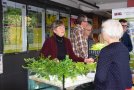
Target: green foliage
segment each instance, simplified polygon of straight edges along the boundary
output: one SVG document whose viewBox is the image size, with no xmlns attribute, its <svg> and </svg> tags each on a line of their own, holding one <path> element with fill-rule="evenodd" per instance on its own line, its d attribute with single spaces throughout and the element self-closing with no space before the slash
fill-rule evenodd
<svg viewBox="0 0 134 90">
<path fill-rule="evenodd" d="M 100 50 L 107 45 L 100 43 L 95 43 L 97 44 L 93 44 L 91 48 L 91 50 Z"/>
<path fill-rule="evenodd" d="M 133 71 L 134 69 L 134 60 L 130 60 L 130 67 Z"/>
<path fill-rule="evenodd" d="M 35 58 L 31 58 L 25 59 L 26 65 L 22 67 L 28 69 L 30 72 L 35 73 L 38 75 L 47 79 L 51 79 L 49 77 L 50 75 L 54 76 L 55 75 L 57 76 L 59 80 L 62 80 L 62 77 L 64 74 L 65 78 L 71 77 L 69 78 L 73 78 L 79 75 L 81 75 L 85 74 L 85 75 L 91 71 L 94 71 L 96 68 L 96 63 L 84 64 L 86 63 L 80 62 L 73 62 L 70 58 L 69 60 L 69 56 L 65 56 L 67 57 L 62 61 L 59 61 L 55 59 L 51 60 L 48 56 L 48 58 L 40 57 L 36 59 Z"/>
<path fill-rule="evenodd" d="M 134 54 L 132 53 L 130 53 L 130 67 L 133 71 L 134 69 Z"/>
<path fill-rule="evenodd" d="M 21 12 L 22 14 L 21 9 L 9 7 L 8 6 L 7 11 L 4 12 L 4 24 L 8 25 L 12 25 L 16 26 L 14 25 L 21 26 L 21 20 L 22 22 L 21 18 L 22 20 Z"/>
</svg>

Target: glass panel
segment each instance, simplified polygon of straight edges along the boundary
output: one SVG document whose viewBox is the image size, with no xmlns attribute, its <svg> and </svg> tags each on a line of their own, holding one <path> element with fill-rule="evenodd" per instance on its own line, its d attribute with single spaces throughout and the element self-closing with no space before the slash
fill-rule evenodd
<svg viewBox="0 0 134 90">
<path fill-rule="evenodd" d="M 28 10 L 27 23 L 27 27 L 28 41 L 28 50 L 37 50 L 41 49 L 42 45 L 42 13 L 40 12 L 36 12 L 38 11 L 38 7 L 37 9 L 36 7 L 37 11 L 32 10 Z"/>
<path fill-rule="evenodd" d="M 49 36 L 53 35 L 53 33 L 51 29 L 51 24 L 56 20 L 58 20 L 58 12 L 49 10 L 47 10 L 46 13 L 46 33 L 45 31 L 46 35 L 45 34 L 46 38 L 51 37 Z"/>
<path fill-rule="evenodd" d="M 78 16 L 72 15 L 71 16 L 71 22 L 70 20 L 71 24 L 71 29 L 73 29 L 76 25 L 77 20 Z"/>
<path fill-rule="evenodd" d="M 70 31 L 70 20 L 69 22 L 70 19 L 69 14 L 60 13 L 60 15 L 59 19 L 63 21 L 65 25 L 66 33 L 65 32 L 65 37 L 69 37 L 70 36 L 69 33 L 70 35 L 69 29 Z"/>
<path fill-rule="evenodd" d="M 21 9 L 7 6 L 8 7 L 3 7 L 3 37 L 4 49 L 4 53 L 20 52 L 22 51 L 22 11 Z"/>
</svg>

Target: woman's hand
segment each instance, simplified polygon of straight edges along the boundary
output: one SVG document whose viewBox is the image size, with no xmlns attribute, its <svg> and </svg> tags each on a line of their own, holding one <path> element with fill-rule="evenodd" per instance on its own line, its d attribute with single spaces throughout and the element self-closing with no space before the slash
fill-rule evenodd
<svg viewBox="0 0 134 90">
<path fill-rule="evenodd" d="M 91 58 L 84 59 L 84 62 L 89 63 L 93 63 L 94 61 L 94 59 L 92 58 Z"/>
<path fill-rule="evenodd" d="M 57 58 L 53 59 L 57 62 L 59 62 L 59 59 Z"/>
</svg>

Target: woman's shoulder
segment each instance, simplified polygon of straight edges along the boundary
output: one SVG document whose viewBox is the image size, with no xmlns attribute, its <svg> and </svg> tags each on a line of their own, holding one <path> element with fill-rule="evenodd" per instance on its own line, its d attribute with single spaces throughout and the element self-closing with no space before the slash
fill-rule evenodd
<svg viewBox="0 0 134 90">
<path fill-rule="evenodd" d="M 52 36 L 48 38 L 44 41 L 46 42 L 50 42 L 54 40 L 54 36 Z"/>
<path fill-rule="evenodd" d="M 111 52 L 112 50 L 112 53 L 115 49 L 116 51 L 119 46 L 119 49 L 121 45 L 122 47 L 121 43 L 112 43 L 108 45 L 101 49 L 103 50 L 100 51 L 105 52 L 109 52 L 107 51 Z"/>
<path fill-rule="evenodd" d="M 104 53 L 105 51 L 114 52 L 112 53 L 117 52 L 128 52 L 128 50 L 124 44 L 120 42 L 117 42 L 113 43 L 109 45 L 104 48 L 103 49 Z"/>
<path fill-rule="evenodd" d="M 66 37 L 64 37 L 64 41 L 65 40 L 69 41 L 70 39 Z"/>
</svg>

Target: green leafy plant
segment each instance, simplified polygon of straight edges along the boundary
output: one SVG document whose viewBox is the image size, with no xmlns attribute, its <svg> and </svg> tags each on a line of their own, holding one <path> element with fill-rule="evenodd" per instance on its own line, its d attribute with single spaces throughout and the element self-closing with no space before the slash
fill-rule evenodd
<svg viewBox="0 0 134 90">
<path fill-rule="evenodd" d="M 62 61 L 58 61 L 55 59 L 51 60 L 50 57 L 46 58 L 44 57 L 40 57 L 36 59 L 35 58 L 31 58 L 25 59 L 25 61 L 26 65 L 22 67 L 28 69 L 29 72 L 32 73 L 33 73 L 39 76 L 40 77 L 46 78 L 46 79 L 50 80 L 50 76 L 57 76 L 58 80 L 62 80 L 63 74 L 65 77 L 66 78 L 74 78 L 79 75 L 85 75 L 91 71 L 94 71 L 96 68 L 96 63 L 84 64 L 86 63 L 80 62 L 73 62 L 72 59 L 69 58 L 69 56 L 65 56 L 67 57 Z"/>
<path fill-rule="evenodd" d="M 105 44 L 99 43 L 95 43 L 97 44 L 93 44 L 91 48 L 91 50 L 100 50 L 106 46 Z"/>
<path fill-rule="evenodd" d="M 130 63 L 129 61 L 130 65 L 131 70 L 134 70 L 134 54 L 132 53 L 130 53 Z"/>
</svg>

